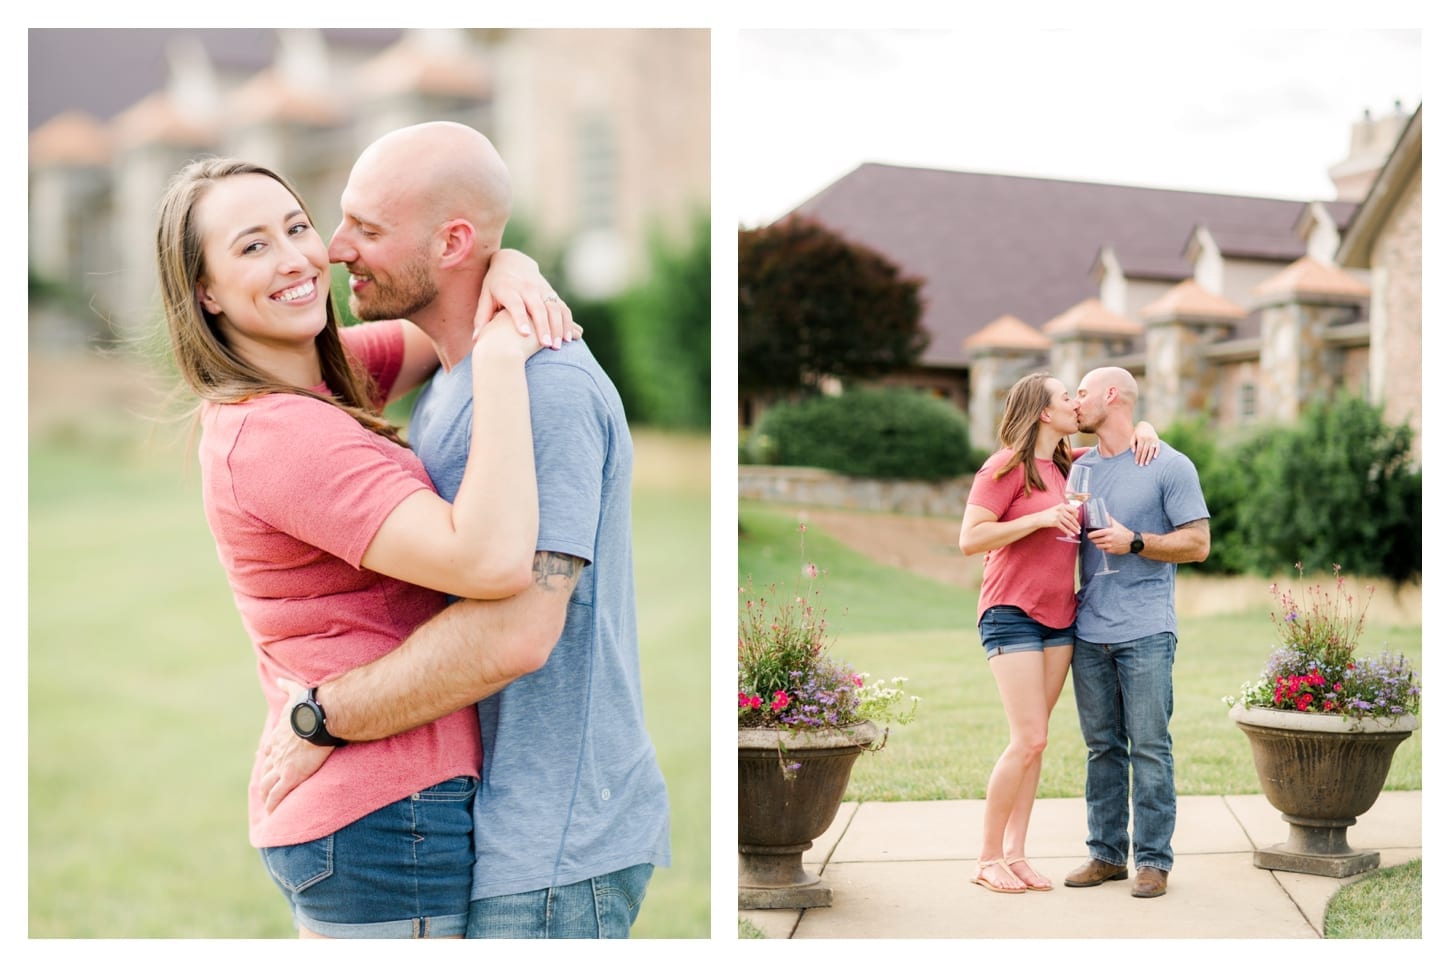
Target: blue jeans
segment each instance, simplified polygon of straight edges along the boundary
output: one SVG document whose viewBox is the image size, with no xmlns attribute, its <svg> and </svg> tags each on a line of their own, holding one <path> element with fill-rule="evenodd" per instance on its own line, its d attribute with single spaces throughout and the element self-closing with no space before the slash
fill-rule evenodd
<svg viewBox="0 0 1450 967">
<path fill-rule="evenodd" d="M 654 868 L 652 864 L 642 864 L 565 886 L 524 893 L 475 900 L 471 902 L 467 931 L 467 938 L 552 939 L 627 938 L 638 913 Z"/>
<path fill-rule="evenodd" d="M 1177 819 L 1171 736 L 1168 729 L 1173 707 L 1172 669 L 1176 648 L 1176 634 L 1163 633 L 1118 644 L 1100 644 L 1077 638 L 1072 661 L 1072 679 L 1080 726 L 1088 751 L 1086 786 L 1089 856 L 1120 867 L 1128 865 L 1129 789 L 1132 805 L 1132 857 L 1136 868 L 1150 867 L 1168 872 L 1173 866 L 1171 839 Z"/>
<path fill-rule="evenodd" d="M 1032 651 L 1042 652 L 1047 647 L 1071 646 L 1074 642 L 1073 626 L 1062 628 L 1050 628 L 1027 615 L 1021 608 L 1007 605 L 998 605 L 986 608 L 978 622 L 979 636 L 989 660 L 999 654 Z"/>
<path fill-rule="evenodd" d="M 474 862 L 472 804 L 478 780 L 465 776 L 447 780 L 379 809 L 329 835 L 305 843 L 259 850 L 266 868 L 291 905 L 295 924 L 327 937 L 354 939 L 397 939 L 464 935 Z"/>
</svg>

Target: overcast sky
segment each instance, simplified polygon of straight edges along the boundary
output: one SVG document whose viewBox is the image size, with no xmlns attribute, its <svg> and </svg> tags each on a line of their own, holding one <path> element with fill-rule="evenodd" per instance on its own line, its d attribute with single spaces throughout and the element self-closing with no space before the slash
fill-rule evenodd
<svg viewBox="0 0 1450 967">
<path fill-rule="evenodd" d="M 959 30 L 742 30 L 738 36 L 738 162 L 730 188 L 740 225 L 752 226 L 779 217 L 864 162 L 873 162 L 1297 199 L 1333 198 L 1334 190 L 1326 169 L 1348 153 L 1351 125 L 1367 108 L 1377 116 L 1391 112 L 1397 99 L 1409 113 L 1422 97 L 1420 30 L 1199 30 L 1181 24 L 1169 31 L 1010 28 Z"/>
</svg>

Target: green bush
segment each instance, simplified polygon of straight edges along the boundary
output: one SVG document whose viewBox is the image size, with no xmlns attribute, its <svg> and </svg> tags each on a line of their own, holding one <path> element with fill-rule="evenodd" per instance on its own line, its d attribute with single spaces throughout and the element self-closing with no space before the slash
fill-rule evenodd
<svg viewBox="0 0 1450 967">
<path fill-rule="evenodd" d="M 1334 402 L 1311 405 L 1293 428 L 1275 428 L 1245 444 L 1251 449 L 1250 484 L 1243 503 L 1242 526 L 1252 553 L 1249 566 L 1262 573 L 1282 571 L 1300 561 L 1307 572 L 1326 572 L 1336 563 L 1351 573 L 1383 576 L 1397 582 L 1419 577 L 1421 565 L 1421 474 L 1410 459 L 1413 434 L 1407 425 L 1387 426 L 1381 409 L 1354 397 L 1342 397 Z"/>
<path fill-rule="evenodd" d="M 951 404 L 915 390 L 894 388 L 890 389 L 850 389 L 840 395 L 813 397 L 803 401 L 775 404 L 761 416 L 746 447 L 752 461 L 769 464 L 818 467 L 851 476 L 890 479 L 940 480 L 973 472 L 980 464 L 980 456 L 970 449 L 966 417 Z"/>
<path fill-rule="evenodd" d="M 1387 426 L 1379 409 L 1358 398 L 1346 397 L 1309 407 L 1295 425 L 1266 427 L 1235 443 L 1220 441 L 1202 422 L 1177 424 L 1163 431 L 1164 439 L 1194 460 L 1212 518 L 1212 552 L 1200 570 L 1230 573 L 1281 574 L 1301 562 L 1306 572 L 1324 573 L 1337 563 L 1348 573 L 1386 577 L 1396 583 L 1418 579 L 1421 566 L 1421 473 L 1411 460 L 1412 431 L 1406 426 Z"/>
</svg>

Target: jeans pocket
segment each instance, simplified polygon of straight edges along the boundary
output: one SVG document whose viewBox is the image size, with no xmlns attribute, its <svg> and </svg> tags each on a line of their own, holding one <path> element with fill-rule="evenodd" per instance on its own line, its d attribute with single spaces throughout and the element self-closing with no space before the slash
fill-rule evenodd
<svg viewBox="0 0 1450 967">
<path fill-rule="evenodd" d="M 413 796 L 414 800 L 433 802 L 456 802 L 469 800 L 475 793 L 478 781 L 472 777 L 460 776 L 442 782 L 420 791 Z"/>
<path fill-rule="evenodd" d="M 265 847 L 261 849 L 262 857 L 270 875 L 285 892 L 299 893 L 332 875 L 334 838 L 332 834 L 318 839 L 300 844 L 277 847 Z"/>
</svg>

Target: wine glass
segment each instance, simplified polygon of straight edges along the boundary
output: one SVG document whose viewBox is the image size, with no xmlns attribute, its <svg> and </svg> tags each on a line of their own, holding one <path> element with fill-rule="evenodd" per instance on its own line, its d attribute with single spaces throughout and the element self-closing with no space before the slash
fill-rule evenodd
<svg viewBox="0 0 1450 967">
<path fill-rule="evenodd" d="M 1070 468 L 1067 478 L 1065 492 L 1065 498 L 1068 504 L 1075 510 L 1081 506 L 1089 497 L 1090 468 L 1080 463 L 1075 462 Z M 1081 542 L 1075 537 L 1059 536 L 1057 540 L 1076 544 Z"/>
<path fill-rule="evenodd" d="M 1087 525 L 1089 530 L 1096 530 L 1109 527 L 1112 522 L 1102 498 L 1095 498 L 1087 501 Z M 1101 552 L 1103 556 L 1102 566 L 1098 571 L 1094 572 L 1094 576 L 1117 573 L 1117 569 L 1108 568 L 1108 556 L 1107 552 Z"/>
</svg>

